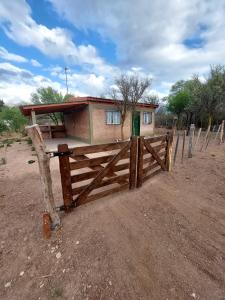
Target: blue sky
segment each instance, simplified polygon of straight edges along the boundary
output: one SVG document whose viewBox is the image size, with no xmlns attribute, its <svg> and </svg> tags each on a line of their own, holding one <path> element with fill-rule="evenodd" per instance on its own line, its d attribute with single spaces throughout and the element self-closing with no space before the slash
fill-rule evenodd
<svg viewBox="0 0 225 300">
<path fill-rule="evenodd" d="M 51 86 L 65 94 L 65 82 L 64 67 L 69 67 L 69 91 L 75 95 L 89 95 L 93 96 L 108 95 L 116 77 L 123 73 L 152 77 L 152 86 L 146 93 L 157 94 L 161 97 L 167 95 L 172 84 L 179 79 L 189 79 L 192 75 L 197 73 L 202 78 L 206 75 L 211 64 L 224 64 L 225 58 L 225 22 L 224 18 L 225 4 L 223 0 L 208 1 L 200 0 L 169 1 L 163 0 L 140 0 L 137 7 L 136 0 L 116 0 L 112 1 L 96 0 L 26 0 L 0 0 L 0 97 L 10 104 L 15 104 L 21 102 L 29 102 L 31 93 L 41 86 Z"/>
</svg>

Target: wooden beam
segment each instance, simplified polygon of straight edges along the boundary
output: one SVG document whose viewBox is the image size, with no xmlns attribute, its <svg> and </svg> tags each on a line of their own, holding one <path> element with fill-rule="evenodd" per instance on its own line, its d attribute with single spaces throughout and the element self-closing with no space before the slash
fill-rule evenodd
<svg viewBox="0 0 225 300">
<path fill-rule="evenodd" d="M 35 111 L 32 110 L 31 113 L 32 124 L 34 125 L 37 124 Z"/>
<path fill-rule="evenodd" d="M 140 136 L 138 140 L 138 154 L 137 171 L 137 186 L 138 188 L 142 186 L 143 180 L 143 163 L 144 147 L 144 137 L 142 136 Z"/>
<path fill-rule="evenodd" d="M 65 209 L 67 211 L 69 211 L 72 203 L 73 202 L 72 193 L 72 187 L 71 178 L 70 167 L 69 156 L 59 156 L 59 163 L 61 179 L 62 188 L 63 198 Z M 67 144 L 62 144 L 58 145 L 58 152 L 69 152 L 69 149 Z"/>
<path fill-rule="evenodd" d="M 129 181 L 129 187 L 131 190 L 135 188 L 136 184 L 137 166 L 137 149 L 138 143 L 137 145 L 138 139 L 136 136 L 132 136 L 131 139 L 130 156 L 130 166 L 129 170 L 130 174 Z"/>
<path fill-rule="evenodd" d="M 167 140 L 166 155 L 166 169 L 169 173 L 171 171 L 172 167 L 172 153 L 173 137 L 173 133 L 171 134 L 168 133 L 167 136 Z"/>
<path fill-rule="evenodd" d="M 26 129 L 27 132 L 32 141 L 36 151 L 38 160 L 40 175 L 41 182 L 42 186 L 44 205 L 45 205 L 45 209 L 50 215 L 52 223 L 53 228 L 59 225 L 60 223 L 60 219 L 58 213 L 57 213 L 53 195 L 52 186 L 52 182 L 50 168 L 50 158 L 46 153 L 46 148 L 38 125 L 34 125 L 32 126 L 27 126 Z"/>
</svg>

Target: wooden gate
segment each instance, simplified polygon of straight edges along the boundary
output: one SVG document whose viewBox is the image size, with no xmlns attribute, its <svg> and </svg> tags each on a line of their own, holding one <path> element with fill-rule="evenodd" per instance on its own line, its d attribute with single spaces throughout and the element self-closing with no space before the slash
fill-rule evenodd
<svg viewBox="0 0 225 300">
<path fill-rule="evenodd" d="M 137 146 L 138 137 L 132 137 L 130 141 L 89 146 L 85 146 L 71 149 L 69 149 L 67 144 L 58 145 L 58 151 L 64 204 L 64 209 L 68 210 L 72 207 L 78 206 L 85 203 L 128 188 L 133 189 L 136 185 L 136 168 Z"/>
<path fill-rule="evenodd" d="M 171 153 L 172 135 L 168 134 L 162 136 L 146 138 L 147 137 L 140 137 L 138 141 L 138 152 L 137 175 L 137 187 L 141 187 L 143 182 L 156 175 L 163 170 L 164 171 L 169 171 L 170 165 Z"/>
<path fill-rule="evenodd" d="M 80 147 L 69 149 L 67 144 L 58 145 L 58 152 L 54 154 L 59 156 L 59 161 L 63 196 L 64 204 L 61 208 L 67 211 L 71 208 L 125 189 L 133 189 L 141 186 L 143 182 L 157 174 L 162 170 L 169 170 L 170 151 L 171 139 L 171 134 L 162 136 L 149 138 L 141 137 L 133 137 L 128 141 L 113 143 Z"/>
</svg>

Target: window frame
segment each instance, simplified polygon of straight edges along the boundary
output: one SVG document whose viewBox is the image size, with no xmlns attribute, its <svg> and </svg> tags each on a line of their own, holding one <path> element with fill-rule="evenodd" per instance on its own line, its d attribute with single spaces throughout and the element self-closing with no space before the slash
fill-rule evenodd
<svg viewBox="0 0 225 300">
<path fill-rule="evenodd" d="M 148 125 L 152 124 L 152 119 L 153 113 L 149 111 L 143 111 L 143 123 L 144 125 Z M 147 122 L 145 122 L 145 114 L 148 114 L 149 116 L 149 121 Z"/>
<path fill-rule="evenodd" d="M 119 110 L 111 109 L 110 110 L 106 110 L 105 113 L 105 121 L 106 125 L 121 125 L 121 112 Z M 119 115 L 119 123 L 114 123 L 113 113 L 118 113 Z M 108 113 L 112 113 L 112 123 L 108 123 Z"/>
</svg>

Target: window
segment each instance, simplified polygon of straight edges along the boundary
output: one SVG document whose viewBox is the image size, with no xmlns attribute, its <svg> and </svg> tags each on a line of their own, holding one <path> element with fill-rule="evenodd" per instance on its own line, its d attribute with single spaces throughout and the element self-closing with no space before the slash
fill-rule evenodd
<svg viewBox="0 0 225 300">
<path fill-rule="evenodd" d="M 152 113 L 150 112 L 143 112 L 143 124 L 151 124 L 152 122 Z"/>
<path fill-rule="evenodd" d="M 119 125 L 121 122 L 121 115 L 119 111 L 106 111 L 106 124 L 111 125 Z"/>
</svg>

